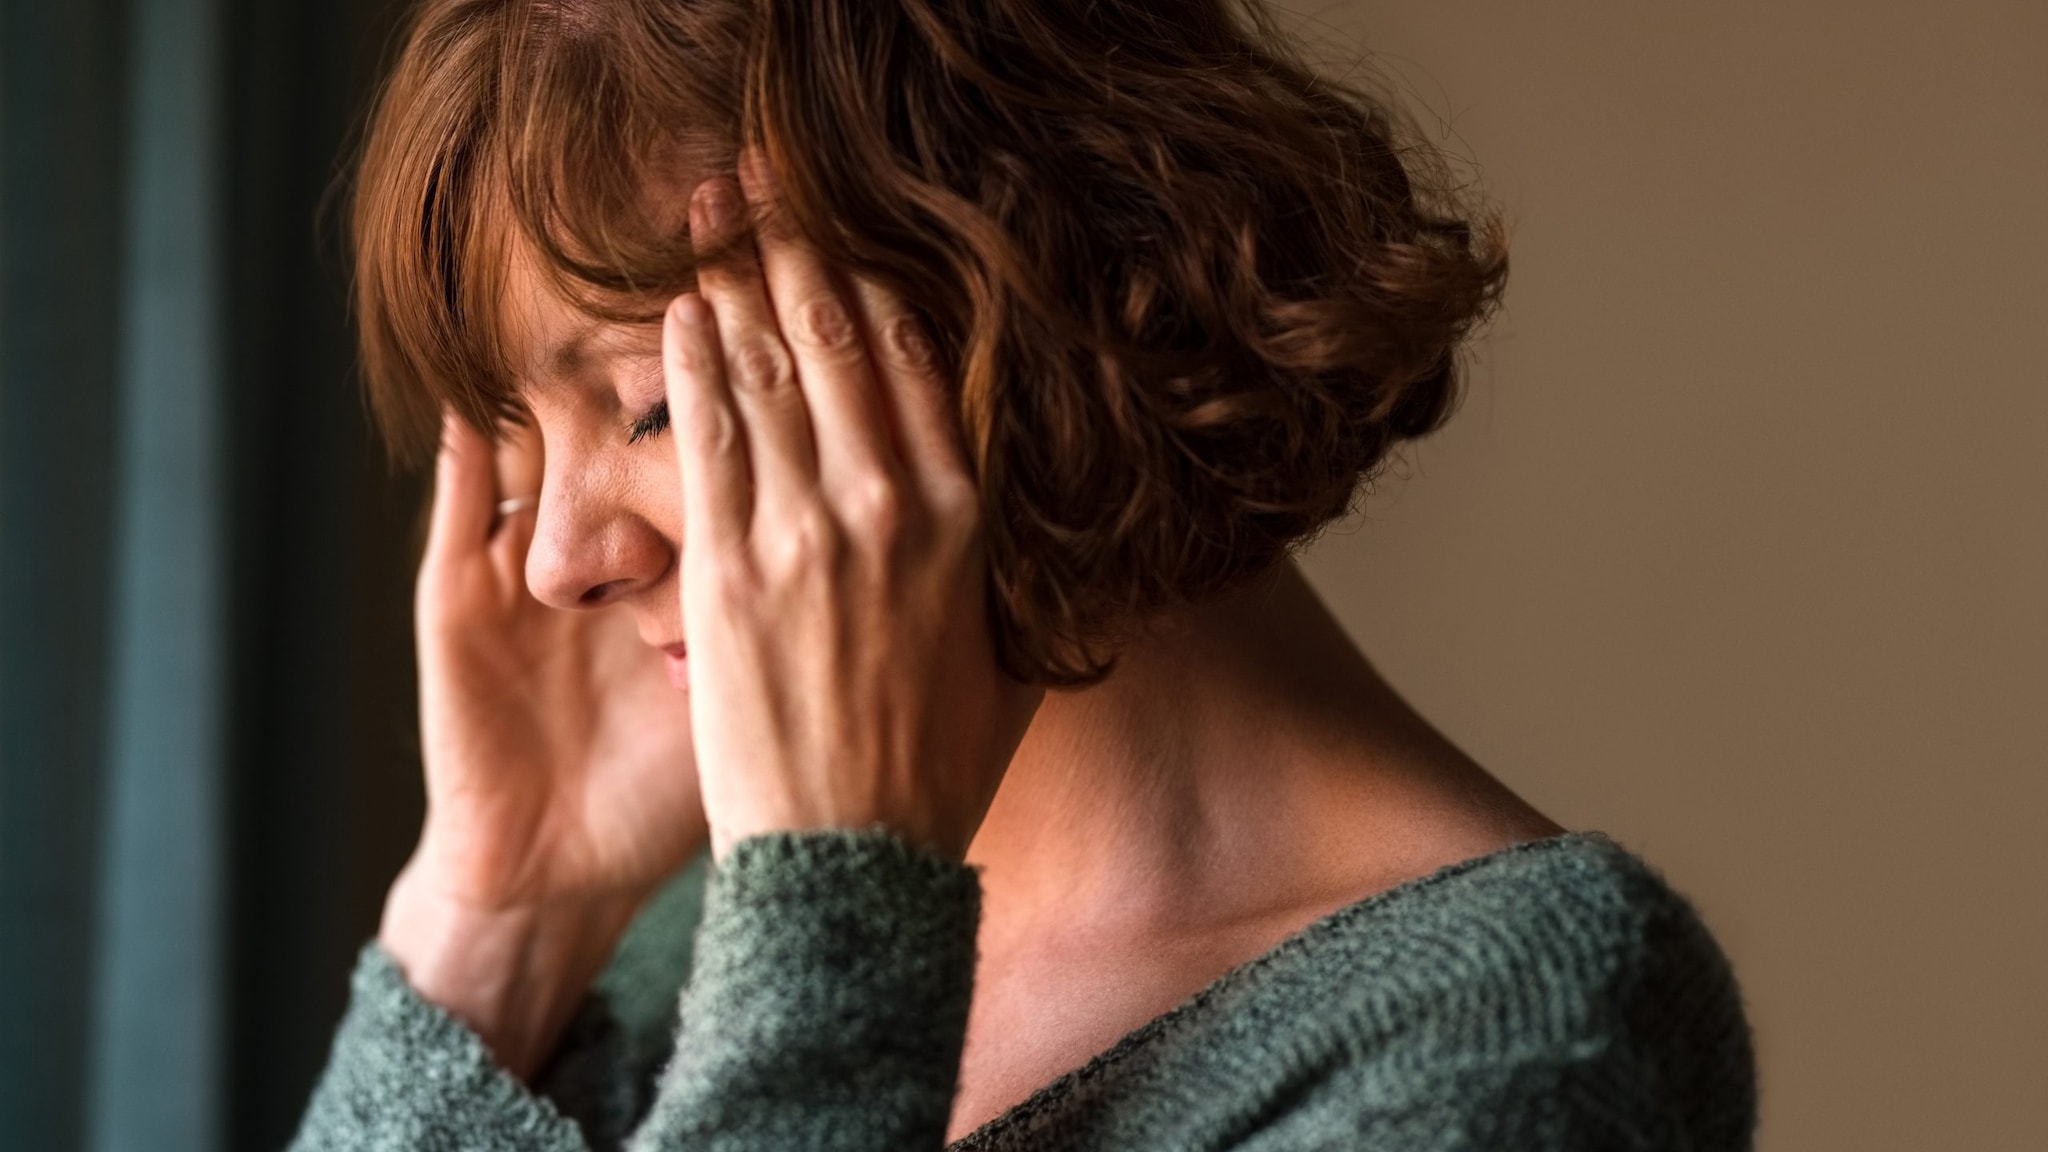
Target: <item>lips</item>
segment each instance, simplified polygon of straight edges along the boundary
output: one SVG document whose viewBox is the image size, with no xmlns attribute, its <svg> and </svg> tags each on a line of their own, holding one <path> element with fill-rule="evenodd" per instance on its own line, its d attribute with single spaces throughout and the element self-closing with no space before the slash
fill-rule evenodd
<svg viewBox="0 0 2048 1152">
<path fill-rule="evenodd" d="M 687 644 L 679 643 L 661 646 L 660 650 L 663 654 L 665 669 L 672 685 L 680 690 L 688 687 Z"/>
</svg>

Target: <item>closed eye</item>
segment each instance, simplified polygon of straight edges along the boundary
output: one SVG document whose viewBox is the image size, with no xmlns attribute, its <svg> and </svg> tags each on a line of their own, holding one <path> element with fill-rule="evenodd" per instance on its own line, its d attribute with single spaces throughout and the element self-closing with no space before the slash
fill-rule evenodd
<svg viewBox="0 0 2048 1152">
<path fill-rule="evenodd" d="M 644 438 L 660 434 L 668 429 L 670 422 L 669 405 L 665 399 L 658 402 L 645 414 L 634 421 L 630 427 L 629 444 L 635 444 Z"/>
</svg>

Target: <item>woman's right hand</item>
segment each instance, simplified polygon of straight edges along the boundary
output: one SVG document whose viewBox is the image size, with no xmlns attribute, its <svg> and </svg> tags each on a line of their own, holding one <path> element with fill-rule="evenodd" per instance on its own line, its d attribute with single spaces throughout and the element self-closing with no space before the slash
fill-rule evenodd
<svg viewBox="0 0 2048 1152">
<path fill-rule="evenodd" d="M 533 430 L 514 427 L 498 446 L 458 418 L 445 419 L 428 540 L 416 587 L 415 606 L 427 815 L 419 844 L 387 899 L 379 940 L 422 995 L 470 1023 L 509 1071 L 526 1076 L 544 1058 L 640 903 L 709 838 L 691 748 L 687 701 L 667 680 L 659 652 L 640 643 L 631 620 L 618 610 L 565 611 L 538 602 L 527 589 L 524 567 L 536 520 L 532 504 L 499 518 L 502 496 L 531 496 L 540 488 L 540 444 Z"/>
</svg>

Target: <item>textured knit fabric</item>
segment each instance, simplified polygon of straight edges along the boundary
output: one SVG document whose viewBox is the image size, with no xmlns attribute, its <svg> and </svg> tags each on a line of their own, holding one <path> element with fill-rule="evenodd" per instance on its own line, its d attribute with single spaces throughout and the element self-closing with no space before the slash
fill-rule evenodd
<svg viewBox="0 0 2048 1152">
<path fill-rule="evenodd" d="M 1381 892 L 1319 920 L 952 1146 L 958 1152 L 1046 1149 L 1648 1149 L 1712 1151 L 1751 1148 L 1756 1111 L 1754 1061 L 1740 994 L 1725 958 L 1688 903 L 1641 860 L 1599 832 L 1576 832 L 1516 845 Z M 530 1088 L 496 1068 L 474 1033 L 417 996 L 374 942 L 359 957 L 350 1005 L 294 1149 L 632 1149 L 937 1150 L 943 1145 L 971 993 L 980 886 L 975 871 L 868 830 L 771 835 L 740 842 L 706 884 L 692 967 L 679 910 L 697 910 L 685 886 L 641 918 L 549 1065 Z M 648 1005 L 672 1004 L 689 968 L 678 1017 L 650 1024 Z"/>
</svg>

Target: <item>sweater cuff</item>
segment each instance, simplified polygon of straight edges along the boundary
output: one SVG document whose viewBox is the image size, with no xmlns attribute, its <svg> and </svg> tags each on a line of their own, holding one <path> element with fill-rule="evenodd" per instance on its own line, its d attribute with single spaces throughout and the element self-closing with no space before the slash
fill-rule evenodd
<svg viewBox="0 0 2048 1152">
<path fill-rule="evenodd" d="M 972 990 L 981 891 L 977 873 L 966 865 L 917 848 L 878 828 L 769 834 L 740 841 L 711 875 L 676 1051 L 644 1133 L 720 1146 L 858 1149 L 940 1147 L 950 1115 Z"/>
<path fill-rule="evenodd" d="M 296 1152 L 331 1149 L 455 1148 L 582 1150 L 588 1147 L 577 1124 L 494 1062 L 479 1036 L 456 1018 L 422 998 L 406 980 L 396 961 L 373 940 L 361 950 L 352 976 L 350 1003 L 330 1052 L 329 1060 L 291 1147 Z"/>
</svg>

